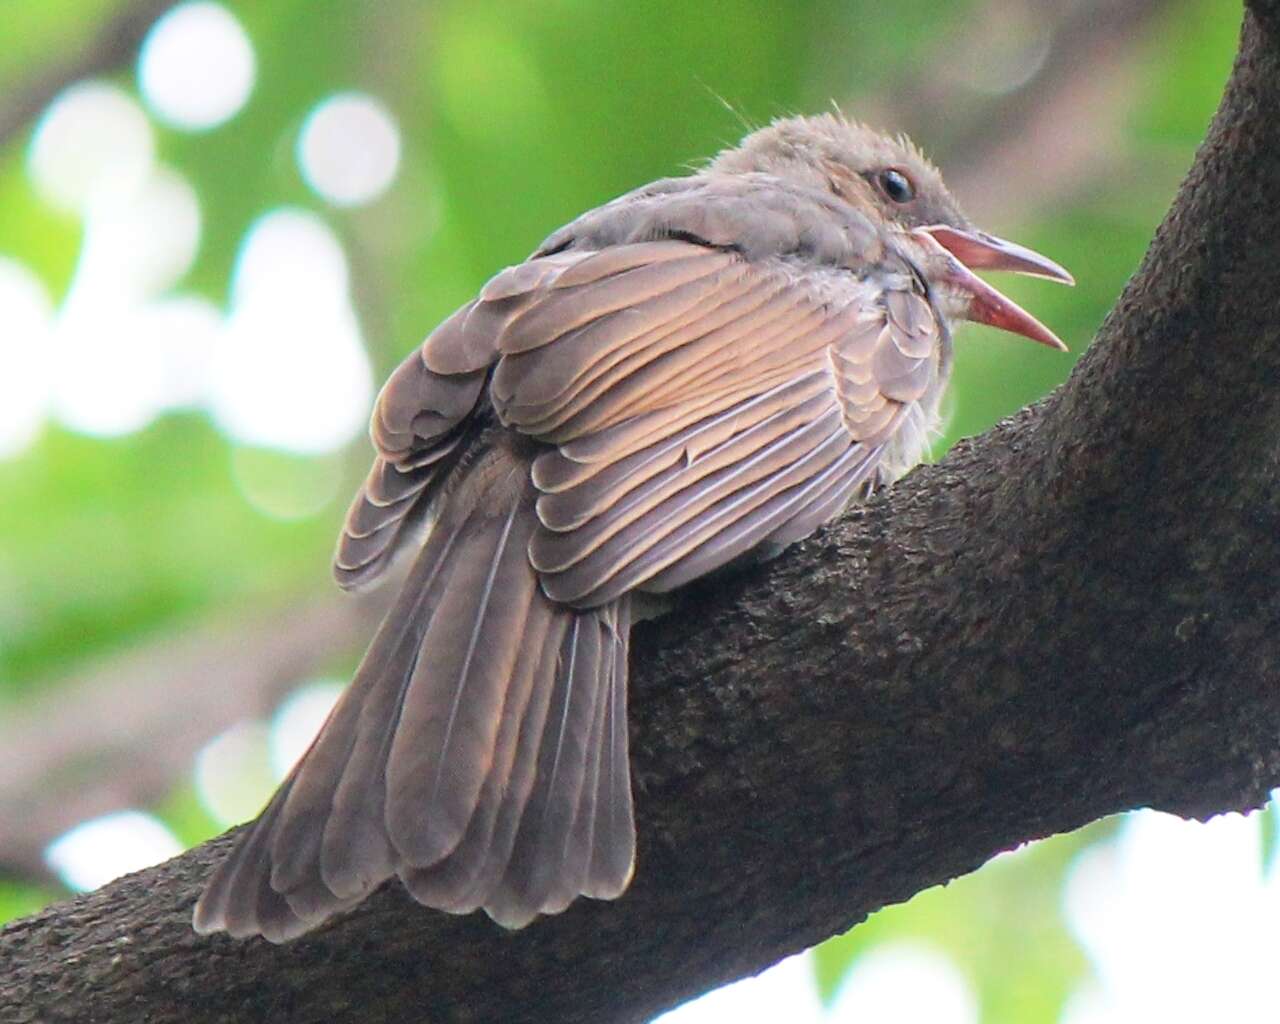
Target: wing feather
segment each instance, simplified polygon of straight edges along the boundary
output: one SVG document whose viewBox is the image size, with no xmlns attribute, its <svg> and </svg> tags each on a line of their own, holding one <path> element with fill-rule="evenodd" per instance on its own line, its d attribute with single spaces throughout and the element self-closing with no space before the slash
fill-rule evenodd
<svg viewBox="0 0 1280 1024">
<path fill-rule="evenodd" d="M 563 569 L 542 572 L 544 590 L 553 598 L 584 607 L 594 606 L 645 582 L 650 577 L 685 554 L 716 529 L 750 513 L 771 495 L 821 471 L 853 443 L 840 424 L 838 411 L 833 407 L 826 416 L 774 442 L 754 455 L 676 493 L 669 500 L 624 523 L 621 529 L 601 541 L 594 533 L 578 549 L 551 552 L 568 563 Z M 530 550 L 535 564 L 539 563 L 538 545 L 548 537 L 568 537 L 539 529 Z"/>
<path fill-rule="evenodd" d="M 577 287 L 551 291 L 518 312 L 498 338 L 498 350 L 504 354 L 519 353 L 551 343 L 573 329 L 613 311 L 633 308 L 646 300 L 669 294 L 683 285 L 708 277 L 729 266 L 736 259 L 732 254 L 689 245 L 689 255 L 668 261 L 640 265 L 611 276 Z"/>
<path fill-rule="evenodd" d="M 558 396 L 560 401 L 528 406 L 498 401 L 498 410 L 505 420 L 525 433 L 559 441 L 586 434 L 635 414 L 636 400 L 652 395 L 650 409 L 677 403 L 681 397 L 678 390 L 668 391 L 663 388 L 682 369 L 720 365 L 744 339 L 757 339 L 763 343 L 781 331 L 776 322 L 788 316 L 796 318 L 804 314 L 796 309 L 797 295 L 784 293 L 772 282 L 761 282 L 749 295 L 723 305 L 704 322 L 700 317 L 691 328 L 662 339 L 668 344 L 652 344 L 651 338 L 604 369 L 599 375 L 583 381 L 581 387 Z"/>
<path fill-rule="evenodd" d="M 556 275 L 556 284 L 511 320 L 502 336 L 492 392 L 495 409 L 504 423 L 553 447 L 536 458 L 532 476 L 540 494 L 529 556 L 551 598 L 588 608 L 637 587 L 667 588 L 732 560 L 759 543 L 775 544 L 812 530 L 819 517 L 832 514 L 855 492 L 882 477 L 877 468 L 888 453 L 902 454 L 889 443 L 919 404 L 938 388 L 939 326 L 931 307 L 907 274 L 893 288 L 849 273 L 800 271 L 783 260 L 753 262 L 724 252 L 710 258 L 679 255 L 678 248 L 662 250 L 670 258 L 655 268 L 623 254 L 591 256 Z"/>
<path fill-rule="evenodd" d="M 494 379 L 494 392 L 498 400 L 519 408 L 547 406 L 566 395 L 578 392 L 627 360 L 640 356 L 651 359 L 731 321 L 763 303 L 778 286 L 747 273 L 740 267 L 733 267 L 713 279 L 692 282 L 667 295 L 636 307 L 607 314 L 569 332 L 548 352 L 535 351 L 504 356 Z M 625 369 L 609 375 L 606 382 L 614 382 Z"/>
<path fill-rule="evenodd" d="M 790 401 L 802 401 L 831 386 L 826 372 L 815 371 L 794 379 L 788 379 L 745 399 L 739 390 L 692 398 L 681 406 L 667 407 L 634 417 L 599 432 L 566 442 L 538 456 L 533 469 L 535 483 L 543 493 L 554 493 L 589 477 L 616 461 L 674 434 L 702 420 L 726 414 L 732 416 L 738 404 L 766 400 L 786 391 Z"/>
<path fill-rule="evenodd" d="M 680 405 L 699 398 L 731 395 L 744 399 L 787 378 L 790 369 L 749 377 L 731 372 L 716 375 L 716 369 L 732 368 L 737 338 L 715 338 L 720 347 L 718 353 L 673 352 L 632 373 L 593 401 L 579 403 L 578 407 L 561 411 L 544 420 L 523 425 L 521 429 L 553 443 L 561 443 L 594 433 L 655 410 Z M 791 326 L 803 328 L 803 318 L 797 317 Z M 698 378 L 714 375 L 718 378 L 708 384 Z M 807 361 L 802 357 L 794 364 L 798 369 Z"/>
<path fill-rule="evenodd" d="M 548 529 L 559 532 L 574 529 L 609 510 L 614 504 L 666 469 L 677 469 L 686 485 L 739 457 L 751 447 L 761 445 L 823 413 L 831 401 L 824 389 L 813 389 L 807 397 L 796 401 L 794 383 L 738 404 L 725 413 L 710 417 L 579 479 L 574 486 L 543 494 L 537 502 L 540 519 Z"/>
</svg>

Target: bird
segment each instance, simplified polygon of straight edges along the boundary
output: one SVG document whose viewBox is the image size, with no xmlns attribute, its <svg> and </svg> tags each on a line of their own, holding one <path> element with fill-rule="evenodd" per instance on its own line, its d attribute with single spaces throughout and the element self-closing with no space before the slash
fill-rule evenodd
<svg viewBox="0 0 1280 1024">
<path fill-rule="evenodd" d="M 527 259 L 498 273 L 407 356 L 382 387 L 371 417 L 374 464 L 347 513 L 333 564 L 340 587 L 372 586 L 398 561 L 409 564 L 397 595 L 349 684 L 310 747 L 213 873 L 194 909 L 195 931 L 287 942 L 356 905 L 394 876 L 418 903 L 452 913 L 482 911 L 508 930 L 564 910 L 580 896 L 616 900 L 633 879 L 636 844 L 626 708 L 630 625 L 643 601 L 715 572 L 772 556 L 918 464 L 937 430 L 953 360 L 953 331 L 963 320 L 984 323 L 1064 351 L 1058 336 L 973 271 L 1010 271 L 1072 284 L 1071 274 L 1046 256 L 975 228 L 916 145 L 836 113 L 775 119 L 688 175 L 657 180 L 592 210 L 551 234 Z"/>
</svg>

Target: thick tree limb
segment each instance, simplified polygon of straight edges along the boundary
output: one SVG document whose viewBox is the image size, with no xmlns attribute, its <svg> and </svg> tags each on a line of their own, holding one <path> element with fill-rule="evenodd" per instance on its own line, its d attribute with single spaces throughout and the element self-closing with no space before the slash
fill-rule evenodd
<svg viewBox="0 0 1280 1024">
<path fill-rule="evenodd" d="M 1198 816 L 1257 805 L 1280 779 L 1280 594 L 1280 495 L 1276 488 L 1280 415 L 1280 276 L 1273 253 L 1280 223 L 1280 31 L 1277 4 L 1256 2 L 1247 16 L 1241 55 L 1209 137 L 1144 263 L 1069 383 L 1051 398 L 949 456 L 768 567 L 688 595 L 685 614 L 637 630 L 632 708 L 641 833 L 639 873 L 631 893 L 615 905 L 586 904 L 511 936 L 482 920 L 420 911 L 393 885 L 337 924 L 285 948 L 196 937 L 187 927 L 191 904 L 224 839 L 0 931 L 0 1019 L 7 1021 L 641 1021 L 660 1009 L 847 928 L 872 910 L 971 869 L 1003 847 L 1144 804 Z"/>
</svg>

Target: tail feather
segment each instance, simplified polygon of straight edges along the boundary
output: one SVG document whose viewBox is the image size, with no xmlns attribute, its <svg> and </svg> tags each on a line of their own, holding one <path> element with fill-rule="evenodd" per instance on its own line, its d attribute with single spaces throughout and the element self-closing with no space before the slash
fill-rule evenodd
<svg viewBox="0 0 1280 1024">
<path fill-rule="evenodd" d="M 633 874 L 635 859 L 635 831 L 630 774 L 629 745 L 626 710 L 628 642 L 631 623 L 631 599 L 619 601 L 611 646 L 612 662 L 608 688 L 607 714 L 601 746 L 600 790 L 596 800 L 597 821 L 593 835 L 592 854 L 585 881 L 581 889 L 585 895 L 602 899 L 615 899 L 627 888 Z"/>
<path fill-rule="evenodd" d="M 428 545 L 407 582 L 400 606 L 385 620 L 355 678 L 293 774 L 288 793 L 276 797 L 284 802 L 270 831 L 271 885 L 284 894 L 310 888 L 312 903 L 323 895 L 316 887 L 317 876 L 334 895 L 347 900 L 366 894 L 390 874 L 393 866 L 381 817 L 368 818 L 374 802 L 381 806 L 382 786 L 367 784 L 383 777 L 386 761 L 385 747 L 398 724 L 405 686 L 394 683 L 407 679 L 419 659 L 425 627 L 423 611 L 439 587 L 442 568 L 448 565 L 457 535 L 445 533 Z M 344 785 L 355 775 L 356 800 L 345 800 Z"/>
<path fill-rule="evenodd" d="M 433 535 L 406 583 L 402 600 L 381 626 L 357 674 L 306 753 L 230 855 L 214 873 L 196 908 L 193 925 L 201 934 L 224 930 L 239 938 L 261 933 L 273 941 L 286 941 L 359 900 L 394 871 L 387 858 L 370 858 L 367 849 L 348 859 L 362 884 L 330 885 L 319 867 L 323 860 L 322 844 L 327 825 L 334 821 L 334 798 L 344 776 L 376 743 L 357 746 L 362 724 L 373 718 L 396 720 L 401 688 L 392 684 L 417 658 L 425 626 L 422 613 L 436 572 L 452 545 L 452 535 Z M 343 837 L 366 846 L 388 846 L 380 817 L 374 828 L 342 829 Z M 381 801 L 381 785 L 374 785 L 364 795 Z"/>
<path fill-rule="evenodd" d="M 432 867 L 402 871 L 401 878 L 414 897 L 422 903 L 460 914 L 477 910 L 484 896 L 474 896 L 488 857 L 509 857 L 510 845 L 504 845 L 498 828 L 504 804 L 511 803 L 521 812 L 532 782 L 532 773 L 520 765 L 521 747 L 535 749 L 545 720 L 549 688 L 535 686 L 548 674 L 543 666 L 547 647 L 555 657 L 563 630 L 563 616 L 555 616 L 551 603 L 538 591 L 531 602 L 517 666 L 507 693 L 495 746 L 493 767 L 484 781 L 477 808 L 462 839 L 449 855 Z"/>
<path fill-rule="evenodd" d="M 629 807 L 630 797 L 629 764 L 627 757 L 625 718 L 619 735 L 617 712 L 620 706 L 625 714 L 625 684 L 627 637 L 630 625 L 630 600 L 608 606 L 600 617 L 602 648 L 599 676 L 602 687 L 588 748 L 591 757 L 561 870 L 540 911 L 547 914 L 561 912 L 580 894 L 590 894 L 596 887 L 609 889 L 606 864 L 619 857 L 625 858 L 625 874 L 629 878 L 634 852 L 634 830 Z M 626 821 L 622 822 L 611 802 L 615 798 L 617 754 L 619 737 L 626 780 Z"/>
<path fill-rule="evenodd" d="M 539 752 L 535 786 L 522 816 L 509 866 L 496 892 L 485 904 L 486 911 L 502 925 L 515 928 L 524 926 L 547 906 L 555 905 L 551 895 L 563 872 L 573 825 L 585 781 L 597 701 L 602 697 L 600 677 L 602 638 L 598 615 L 576 614 L 563 643 L 548 721 Z"/>
<path fill-rule="evenodd" d="M 194 925 L 198 933 L 225 930 L 234 938 L 245 938 L 260 934 L 272 941 L 282 942 L 302 934 L 319 921 L 321 917 L 302 917 L 293 909 L 286 897 L 273 888 L 270 881 L 272 864 L 269 849 L 269 840 L 272 827 L 278 818 L 283 801 L 274 801 L 220 869 L 196 909 Z M 330 905 L 323 916 L 342 908 Z M 225 883 L 219 887 L 219 878 Z"/>
<path fill-rule="evenodd" d="M 397 857 L 385 827 L 385 788 L 382 783 L 392 738 L 397 727 L 409 676 L 418 659 L 414 658 L 403 668 L 404 682 L 398 687 L 386 686 L 365 708 L 357 725 L 358 737 L 351 755 L 335 780 L 329 816 L 320 828 L 318 860 L 319 874 L 325 885 L 336 897 L 348 899 L 361 898 L 394 873 Z"/>
<path fill-rule="evenodd" d="M 621 892 L 635 850 L 624 726 L 627 600 L 581 613 L 557 604 L 544 595 L 526 555 L 536 518 L 525 469 L 508 463 L 474 473 L 479 483 L 453 497 L 433 530 L 351 685 L 300 763 L 214 875 L 195 909 L 195 929 L 286 941 L 358 903 L 383 880 L 397 874 L 420 903 L 458 913 L 482 908 L 511 928 L 564 907 L 581 892 Z"/>
<path fill-rule="evenodd" d="M 424 655 L 413 674 L 386 768 L 386 819 L 391 838 L 404 861 L 416 866 L 430 866 L 445 857 L 460 841 L 476 808 L 483 783 L 491 768 L 504 701 L 537 581 L 529 568 L 525 551 L 536 520 L 530 509 L 514 505 L 503 519 L 483 530 L 476 529 L 459 547 L 456 562 L 424 638 Z"/>
<path fill-rule="evenodd" d="M 469 912 L 485 907 L 508 870 L 518 831 L 536 781 L 540 749 L 545 741 L 555 676 L 559 669 L 560 651 L 574 616 L 557 609 L 551 619 L 538 662 L 528 708 L 520 726 L 511 774 L 501 798 L 491 838 L 482 856 L 478 858 L 479 867 L 472 887 L 447 909 L 461 913 Z M 436 905 L 429 900 L 423 900 L 428 905 Z M 547 600 L 548 608 L 555 607 Z"/>
<path fill-rule="evenodd" d="M 572 824 L 565 838 L 563 858 L 558 871 L 551 869 L 552 883 L 539 909 L 545 913 L 558 913 L 566 909 L 582 890 L 592 857 L 596 819 L 596 805 L 599 789 L 602 744 L 609 700 L 607 677 L 612 659 L 604 651 L 599 674 L 607 679 L 595 701 L 594 720 L 591 726 L 587 746 L 587 761 L 576 809 L 573 811 Z"/>
<path fill-rule="evenodd" d="M 286 894 L 308 884 L 312 879 L 314 865 L 318 859 L 325 823 L 331 811 L 333 796 L 343 765 L 352 755 L 357 734 L 354 726 L 359 714 L 358 694 L 352 692 L 336 706 L 325 727 L 292 777 L 287 791 L 276 797 L 280 804 L 270 823 L 262 820 L 256 828 L 263 832 L 262 841 L 269 851 L 271 868 L 270 883 L 275 890 Z"/>
</svg>

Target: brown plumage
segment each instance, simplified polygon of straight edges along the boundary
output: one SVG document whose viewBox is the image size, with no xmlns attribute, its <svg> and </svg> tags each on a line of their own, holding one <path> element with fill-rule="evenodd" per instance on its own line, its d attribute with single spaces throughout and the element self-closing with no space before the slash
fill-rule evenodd
<svg viewBox="0 0 1280 1024">
<path fill-rule="evenodd" d="M 214 875 L 195 910 L 196 929 L 286 941 L 357 902 L 394 874 L 421 903 L 453 912 L 481 909 L 508 928 L 566 908 L 578 895 L 615 899 L 632 878 L 635 842 L 625 712 L 632 593 L 667 591 L 744 556 L 773 554 L 918 461 L 934 428 L 951 364 L 951 322 L 978 319 L 1060 347 L 1050 331 L 969 272 L 975 266 L 1071 279 L 1046 258 L 972 229 L 932 168 L 912 146 L 830 115 L 783 120 L 753 134 L 691 177 L 657 181 L 585 215 L 553 234 L 527 261 L 500 273 L 405 360 L 385 385 L 372 416 L 375 463 L 347 518 L 334 569 L 342 587 L 371 583 L 402 553 L 413 560 L 406 581 L 348 689 L 310 749 Z"/>
</svg>

